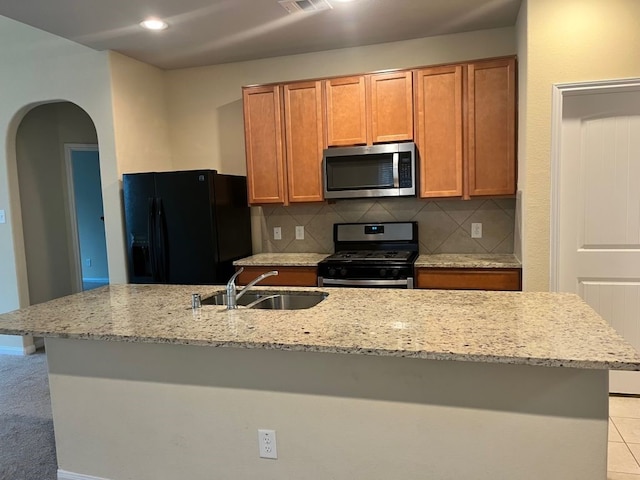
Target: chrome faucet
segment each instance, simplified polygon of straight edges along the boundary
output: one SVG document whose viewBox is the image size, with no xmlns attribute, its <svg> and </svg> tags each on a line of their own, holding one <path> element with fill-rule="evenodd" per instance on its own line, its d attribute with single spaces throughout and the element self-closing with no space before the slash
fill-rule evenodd
<svg viewBox="0 0 640 480">
<path fill-rule="evenodd" d="M 251 281 L 238 293 L 236 289 L 235 281 L 237 277 L 244 269 L 241 267 L 229 280 L 226 285 L 227 301 L 227 309 L 237 309 L 237 300 L 253 286 L 264 279 L 270 276 L 278 275 L 278 271 L 271 271 L 263 273 Z"/>
</svg>

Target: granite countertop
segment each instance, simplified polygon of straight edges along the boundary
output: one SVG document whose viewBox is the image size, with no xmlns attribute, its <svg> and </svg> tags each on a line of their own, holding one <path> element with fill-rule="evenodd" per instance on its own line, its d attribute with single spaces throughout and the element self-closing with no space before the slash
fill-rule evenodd
<svg viewBox="0 0 640 480">
<path fill-rule="evenodd" d="M 324 253 L 260 253 L 233 262 L 233 266 L 303 266 L 314 267 L 330 254 Z"/>
<path fill-rule="evenodd" d="M 420 254 L 415 263 L 415 267 L 458 268 L 521 268 L 521 264 L 513 254 Z M 330 254 L 324 253 L 260 253 L 233 262 L 234 266 L 309 266 L 314 267 Z"/>
<path fill-rule="evenodd" d="M 446 268 L 521 268 L 521 262 L 512 254 L 420 254 L 415 263 L 415 267 Z"/>
<path fill-rule="evenodd" d="M 318 288 L 306 289 L 328 293 L 328 298 L 308 310 L 283 311 L 251 309 L 226 310 L 224 306 L 204 306 L 196 311 L 190 308 L 191 293 L 198 292 L 205 297 L 223 290 L 221 286 L 111 285 L 0 315 L 0 334 L 11 334 L 116 341 L 164 343 L 323 352 L 464 361 L 597 369 L 640 370 L 640 355 L 598 315 L 576 295 L 551 293 L 376 289 L 374 298 L 370 289 L 346 288 Z M 288 287 L 279 290 L 300 291 L 304 288 Z M 270 290 L 263 286 L 255 290 Z"/>
</svg>

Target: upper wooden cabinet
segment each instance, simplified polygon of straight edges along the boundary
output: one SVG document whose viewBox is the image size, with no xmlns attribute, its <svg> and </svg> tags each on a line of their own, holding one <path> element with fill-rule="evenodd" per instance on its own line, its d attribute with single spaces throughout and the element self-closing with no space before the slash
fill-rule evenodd
<svg viewBox="0 0 640 480">
<path fill-rule="evenodd" d="M 326 100 L 325 108 L 327 141 L 327 146 L 347 146 L 413 140 L 413 113 L 412 80 L 411 71 L 364 75 L 324 80 Z"/>
<path fill-rule="evenodd" d="M 321 166 L 324 143 L 322 108 L 322 90 L 320 81 L 289 84 L 283 86 L 285 105 L 284 111 L 285 127 L 288 198 L 289 202 L 312 202 L 323 201 L 323 187 Z"/>
<path fill-rule="evenodd" d="M 515 194 L 516 184 L 515 129 L 516 113 L 515 75 L 516 65 L 514 57 L 469 63 L 468 67 L 467 82 L 468 108 L 468 195 L 504 195 Z"/>
<path fill-rule="evenodd" d="M 420 69 L 415 72 L 416 141 L 420 157 L 420 198 L 463 196 L 463 65 L 458 65 Z"/>
<path fill-rule="evenodd" d="M 412 80 L 411 72 L 403 71 L 368 75 L 370 115 L 369 113 L 371 137 L 368 143 L 380 143 L 413 140 L 413 113 Z"/>
<path fill-rule="evenodd" d="M 516 181 L 515 133 L 515 58 L 510 57 L 469 63 L 465 65 L 454 65 L 419 69 L 415 71 L 416 142 L 420 156 L 420 194 L 421 198 L 440 197 L 461 197 L 508 195 L 515 195 Z"/>
<path fill-rule="evenodd" d="M 324 137 L 322 109 L 322 90 L 320 81 L 287 84 L 282 86 L 254 87 L 246 87 L 243 91 L 248 188 L 249 204 L 258 204 L 323 201 L 321 166 Z"/>
<path fill-rule="evenodd" d="M 264 86 L 262 87 L 248 87 L 243 89 L 243 101 L 245 132 L 245 146 L 247 166 L 247 175 L 248 197 L 250 204 L 284 203 L 286 198 L 284 174 L 284 160 L 283 139 L 280 86 Z"/>
<path fill-rule="evenodd" d="M 420 68 L 413 71 L 397 71 L 265 86 L 244 87 L 243 92 L 249 203 L 256 204 L 307 202 L 323 202 L 322 153 L 326 147 L 364 145 L 415 140 L 419 156 L 420 198 L 515 195 L 516 186 L 516 57 L 505 57 L 458 64 Z"/>
<path fill-rule="evenodd" d="M 361 145 L 367 144 L 367 122 L 365 76 L 355 76 L 328 80 L 324 80 L 326 99 L 326 129 L 328 146 L 338 146 Z"/>
</svg>

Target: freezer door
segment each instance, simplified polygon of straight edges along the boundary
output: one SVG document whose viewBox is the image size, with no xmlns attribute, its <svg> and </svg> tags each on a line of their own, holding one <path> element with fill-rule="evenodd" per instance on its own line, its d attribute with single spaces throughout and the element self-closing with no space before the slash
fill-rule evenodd
<svg viewBox="0 0 640 480">
<path fill-rule="evenodd" d="M 150 173 L 142 173 L 138 174 L 123 174 L 123 196 L 129 282 L 134 283 L 156 283 L 158 279 L 154 266 L 155 261 L 154 254 L 154 245 L 150 234 L 153 230 L 153 214 L 155 193 L 154 174 Z"/>
<path fill-rule="evenodd" d="M 246 177 L 240 176 L 218 174 L 214 176 L 215 198 L 215 213 L 217 221 L 217 225 L 220 261 L 224 262 L 252 255 L 251 227 L 251 216 L 247 198 L 247 184 Z M 235 271 L 232 269 L 231 274 Z"/>
<path fill-rule="evenodd" d="M 161 239 L 159 251 L 160 262 L 164 274 L 163 283 L 180 284 L 216 284 L 218 263 L 218 250 L 215 213 L 212 193 L 214 172 L 209 170 L 197 171 L 165 172 L 155 174 L 156 194 L 156 202 L 159 206 L 158 224 L 161 228 L 159 235 Z"/>
</svg>

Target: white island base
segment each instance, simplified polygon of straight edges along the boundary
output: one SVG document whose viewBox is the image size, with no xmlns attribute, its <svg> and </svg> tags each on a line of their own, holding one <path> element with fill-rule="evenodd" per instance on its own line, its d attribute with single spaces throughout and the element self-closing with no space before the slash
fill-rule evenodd
<svg viewBox="0 0 640 480">
<path fill-rule="evenodd" d="M 165 480 L 283 480 L 427 479 L 432 480 L 606 480 L 608 415 L 607 370 L 599 370 L 431 360 L 380 356 L 257 349 L 222 348 L 180 345 L 46 338 L 46 344 L 60 480 L 102 479 Z M 277 431 L 277 460 L 259 458 L 257 429 L 272 429 Z"/>
</svg>

